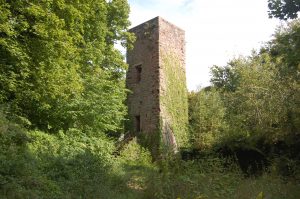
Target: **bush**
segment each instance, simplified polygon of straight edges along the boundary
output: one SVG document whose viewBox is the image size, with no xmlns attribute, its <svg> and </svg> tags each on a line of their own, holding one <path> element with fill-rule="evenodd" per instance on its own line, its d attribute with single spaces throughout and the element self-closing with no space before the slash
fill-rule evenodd
<svg viewBox="0 0 300 199">
<path fill-rule="evenodd" d="M 0 195 L 6 198 L 89 198 L 97 197 L 98 198 L 114 198 L 122 196 L 119 192 L 120 187 L 126 187 L 126 185 L 122 185 L 122 176 L 118 168 L 120 164 L 117 158 L 112 155 L 114 148 L 114 142 L 108 139 L 103 133 L 98 135 L 97 137 L 85 134 L 80 131 L 75 129 L 65 132 L 61 132 L 56 135 L 50 135 L 40 131 L 33 131 L 27 132 L 17 125 L 8 121 L 2 114 L 0 117 L 0 180 Z M 118 184 L 117 188 L 113 185 Z"/>
</svg>

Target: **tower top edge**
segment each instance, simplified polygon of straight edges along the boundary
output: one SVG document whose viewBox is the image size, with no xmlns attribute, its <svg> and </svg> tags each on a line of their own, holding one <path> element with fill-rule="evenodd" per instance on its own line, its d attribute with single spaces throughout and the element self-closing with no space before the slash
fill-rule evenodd
<svg viewBox="0 0 300 199">
<path fill-rule="evenodd" d="M 139 29 L 147 24 L 152 23 L 156 23 L 159 27 L 162 24 L 166 24 L 173 27 L 174 29 L 178 29 L 179 31 L 186 32 L 183 29 L 172 23 L 168 21 L 160 16 L 156 16 L 158 17 L 153 18 L 138 25 L 129 29 L 130 32 L 134 32 L 134 31 Z"/>
</svg>

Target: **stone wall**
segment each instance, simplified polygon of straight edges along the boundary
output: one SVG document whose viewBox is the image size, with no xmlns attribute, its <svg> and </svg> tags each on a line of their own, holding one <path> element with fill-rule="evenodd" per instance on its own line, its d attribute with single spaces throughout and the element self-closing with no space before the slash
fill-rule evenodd
<svg viewBox="0 0 300 199">
<path fill-rule="evenodd" d="M 136 37 L 133 50 L 127 51 L 127 62 L 129 66 L 126 79 L 127 88 L 132 91 L 128 95 L 127 99 L 129 118 L 127 129 L 136 136 L 143 137 L 144 143 L 152 152 L 155 155 L 162 146 L 172 146 L 175 150 L 177 147 L 177 139 L 181 146 L 186 133 L 187 115 L 187 99 L 185 73 L 185 50 L 184 31 L 166 21 L 159 16 L 151 20 L 133 28 L 129 31 L 135 33 Z M 177 109 L 174 113 L 174 108 Z"/>
<path fill-rule="evenodd" d="M 176 150 L 179 147 L 185 146 L 188 141 L 187 125 L 188 123 L 188 113 L 187 90 L 186 86 L 185 63 L 185 32 L 181 29 L 165 20 L 160 17 L 159 24 L 159 47 L 160 55 L 159 53 L 160 77 L 160 115 L 163 126 L 162 138 L 167 148 L 171 147 Z"/>
<path fill-rule="evenodd" d="M 128 128 L 131 133 L 141 138 L 138 140 L 144 139 L 145 145 L 153 145 L 151 151 L 153 155 L 157 153 L 156 149 L 158 145 L 156 137 L 159 131 L 160 125 L 159 116 L 160 112 L 159 107 L 159 49 L 158 42 L 159 38 L 158 29 L 158 21 L 154 19 L 137 26 L 129 31 L 133 32 L 136 36 L 136 40 L 133 49 L 127 52 L 127 62 L 129 66 L 127 74 L 126 83 L 127 88 L 132 92 L 128 94 L 127 100 L 129 117 L 129 123 Z M 140 82 L 137 81 L 138 72 L 136 67 L 141 66 Z M 137 129 L 137 122 L 140 122 L 140 130 Z M 137 116 L 140 116 L 140 121 L 137 121 Z"/>
</svg>

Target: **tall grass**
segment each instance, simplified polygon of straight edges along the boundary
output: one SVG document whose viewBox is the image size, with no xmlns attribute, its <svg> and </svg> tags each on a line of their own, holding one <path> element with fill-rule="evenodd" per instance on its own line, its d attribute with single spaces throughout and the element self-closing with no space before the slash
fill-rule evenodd
<svg viewBox="0 0 300 199">
<path fill-rule="evenodd" d="M 153 162 L 149 151 L 143 148 L 134 140 L 128 143 L 117 155 L 113 155 L 115 150 L 114 141 L 109 139 L 105 135 L 99 136 L 87 135 L 75 129 L 65 132 L 61 132 L 55 135 L 50 135 L 40 131 L 26 131 L 2 117 L 0 121 L 1 126 L 0 137 L 0 198 L 6 199 L 31 198 L 81 198 L 152 199 L 175 199 L 179 198 L 194 199 L 219 199 L 254 199 L 259 195 L 264 198 L 281 199 L 300 199 L 300 190 L 299 177 L 293 176 L 289 178 L 283 178 L 274 171 L 266 172 L 260 177 L 245 177 L 237 165 L 231 164 L 230 166 L 221 159 L 215 156 L 209 156 L 196 161 L 183 161 L 175 157 Z"/>
</svg>

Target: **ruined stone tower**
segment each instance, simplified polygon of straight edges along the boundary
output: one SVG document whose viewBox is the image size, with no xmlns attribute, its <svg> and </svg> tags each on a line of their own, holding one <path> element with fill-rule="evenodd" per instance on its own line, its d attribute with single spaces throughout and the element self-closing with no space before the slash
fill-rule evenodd
<svg viewBox="0 0 300 199">
<path fill-rule="evenodd" d="M 185 71 L 185 34 L 183 30 L 161 18 L 157 17 L 133 28 L 130 31 L 134 33 L 136 37 L 133 49 L 127 52 L 127 62 L 129 66 L 126 79 L 127 88 L 132 92 L 128 94 L 127 100 L 129 117 L 128 127 L 129 131 L 138 137 L 145 146 L 149 148 L 153 155 L 158 155 L 162 150 L 169 149 L 176 151 L 180 147 L 184 146 L 187 142 L 187 134 L 188 112 L 187 95 Z"/>
</svg>

